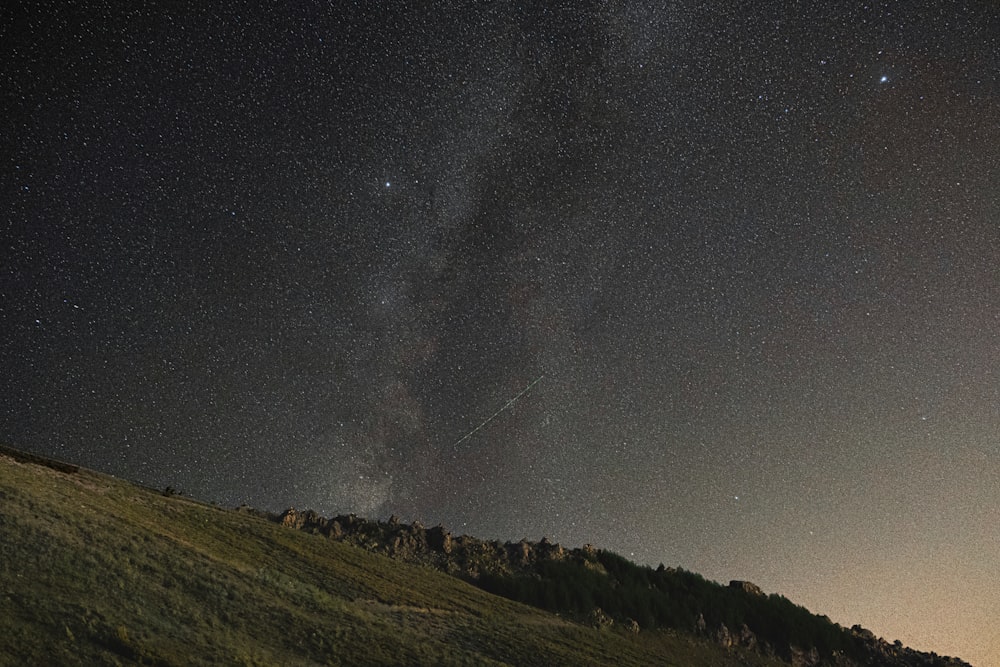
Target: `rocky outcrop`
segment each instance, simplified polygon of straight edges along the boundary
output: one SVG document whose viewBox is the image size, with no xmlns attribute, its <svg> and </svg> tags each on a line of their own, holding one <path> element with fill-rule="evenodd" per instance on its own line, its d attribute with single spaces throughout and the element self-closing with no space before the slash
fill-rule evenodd
<svg viewBox="0 0 1000 667">
<path fill-rule="evenodd" d="M 537 560 L 561 560 L 565 555 L 565 550 L 557 543 L 553 543 L 544 536 L 536 546 Z"/>
<path fill-rule="evenodd" d="M 957 658 L 946 656 L 940 656 L 933 652 L 925 653 L 905 647 L 898 641 L 890 643 L 859 625 L 855 625 L 849 630 L 862 647 L 867 656 L 865 664 L 878 665 L 883 665 L 887 667 L 971 667 L 969 664 Z"/>
<path fill-rule="evenodd" d="M 721 646 L 725 648 L 730 648 L 735 645 L 732 635 L 725 624 L 720 624 L 720 625 L 714 634 L 715 641 Z"/>
<path fill-rule="evenodd" d="M 465 535 L 456 537 L 441 525 L 426 529 L 418 520 L 408 524 L 402 522 L 395 515 L 385 522 L 367 520 L 352 514 L 326 518 L 311 510 L 289 509 L 274 518 L 281 525 L 306 532 L 322 535 L 407 561 L 428 564 L 452 573 L 475 579 L 483 573 L 506 574 L 516 571 L 529 570 L 542 561 L 564 559 L 569 554 L 562 546 L 544 537 L 538 542 L 523 540 L 516 543 L 479 540 Z M 589 546 L 575 551 L 579 559 L 593 558 L 597 550 Z"/>
<path fill-rule="evenodd" d="M 756 636 L 745 623 L 741 625 L 739 632 L 736 636 L 736 640 L 739 645 L 751 650 L 756 650 L 758 647 L 758 641 Z"/>
<path fill-rule="evenodd" d="M 762 597 L 765 596 L 764 592 L 760 587 L 753 583 L 748 581 L 734 580 L 729 581 L 729 587 L 732 589 L 736 589 L 748 594 Z"/>
<path fill-rule="evenodd" d="M 526 540 L 522 540 L 514 544 L 508 544 L 508 551 L 513 562 L 522 567 L 530 565 L 533 561 L 533 549 L 531 544 Z"/>
<path fill-rule="evenodd" d="M 816 648 L 812 647 L 807 650 L 800 649 L 796 647 L 790 647 L 790 660 L 792 667 L 816 667 L 821 664 L 821 658 Z"/>
<path fill-rule="evenodd" d="M 454 536 L 441 525 L 426 529 L 418 520 L 408 525 L 394 516 L 385 522 L 368 520 L 352 514 L 326 518 L 311 510 L 302 511 L 291 508 L 279 515 L 269 515 L 271 519 L 287 527 L 323 536 L 408 562 L 427 565 L 475 582 L 485 575 L 540 577 L 539 565 L 552 561 L 568 560 L 608 578 L 610 587 L 618 585 L 601 563 L 596 549 L 591 544 L 578 549 L 566 549 L 545 537 L 535 543 L 525 539 L 516 542 L 485 541 L 465 535 Z M 733 629 L 718 621 L 719 615 L 706 608 L 698 616 L 688 632 L 736 651 L 744 650 L 779 659 L 795 667 L 971 667 L 961 660 L 915 651 L 896 642 L 891 644 L 858 626 L 842 631 L 849 634 L 855 645 L 848 655 L 841 653 L 823 655 L 814 647 L 779 646 L 768 642 L 765 629 L 759 637 L 746 622 Z M 732 595 L 766 598 L 763 589 L 749 581 L 733 580 L 727 585 Z M 616 620 L 599 607 L 578 618 L 598 628 L 611 627 Z M 617 619 L 626 632 L 639 632 L 639 623 L 623 615 Z M 678 570 L 660 565 L 655 572 L 660 577 L 675 576 Z"/>
<path fill-rule="evenodd" d="M 453 542 L 451 533 L 445 530 L 443 526 L 439 525 L 427 531 L 427 540 L 428 548 L 446 554 L 452 553 Z"/>
<path fill-rule="evenodd" d="M 591 612 L 589 618 L 591 625 L 596 628 L 604 628 L 614 626 L 614 620 L 599 607 L 595 607 Z"/>
<path fill-rule="evenodd" d="M 707 623 L 702 613 L 699 613 L 695 624 L 694 631 L 695 634 L 701 636 L 707 634 Z"/>
<path fill-rule="evenodd" d="M 719 645 L 727 648 L 740 647 L 753 651 L 757 651 L 761 648 L 756 636 L 746 624 L 742 624 L 738 630 L 731 630 L 723 623 L 717 628 L 712 637 Z M 696 627 L 696 634 L 704 634 L 705 623 L 704 617 L 700 615 Z"/>
</svg>

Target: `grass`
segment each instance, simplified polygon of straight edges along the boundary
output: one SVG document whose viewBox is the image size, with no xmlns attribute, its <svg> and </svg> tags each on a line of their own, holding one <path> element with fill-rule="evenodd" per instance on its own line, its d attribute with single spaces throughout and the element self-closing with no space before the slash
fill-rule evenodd
<svg viewBox="0 0 1000 667">
<path fill-rule="evenodd" d="M 0 459 L 0 664 L 123 665 L 622 665 L 781 665 L 753 654 L 728 651 L 690 637 L 667 632 L 628 633 L 617 629 L 597 630 L 485 592 L 443 573 L 394 561 L 362 549 L 275 525 L 251 514 L 220 509 L 179 496 L 169 496 L 89 470 L 47 465 L 44 461 L 3 450 Z"/>
</svg>

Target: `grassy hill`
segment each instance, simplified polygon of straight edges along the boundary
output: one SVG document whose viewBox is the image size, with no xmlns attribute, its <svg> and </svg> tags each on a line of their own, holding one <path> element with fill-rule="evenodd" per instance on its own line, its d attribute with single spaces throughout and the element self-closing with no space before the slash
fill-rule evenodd
<svg viewBox="0 0 1000 667">
<path fill-rule="evenodd" d="M 289 529 L 251 513 L 220 509 L 178 496 L 169 496 L 112 477 L 0 448 L 0 665 L 202 665 L 713 665 L 785 665 L 743 649 L 726 649 L 686 634 L 667 631 L 631 633 L 617 627 L 597 629 L 489 593 L 431 568 L 411 565 L 321 536 Z"/>
<path fill-rule="evenodd" d="M 511 542 L 483 540 L 467 535 L 454 536 L 442 526 L 426 528 L 418 522 L 406 524 L 393 517 L 384 522 L 348 515 L 326 518 L 312 511 L 291 508 L 279 515 L 264 514 L 268 519 L 287 527 L 358 547 L 399 560 L 444 571 L 486 590 L 595 627 L 616 626 L 656 636 L 673 632 L 711 641 L 737 652 L 743 648 L 800 667 L 969 667 L 960 659 L 908 649 L 899 642 L 890 643 L 857 624 L 848 629 L 775 593 L 768 595 L 752 582 L 732 581 L 726 586 L 679 568 L 639 566 L 614 553 L 589 546 L 567 549 L 548 540 Z"/>
</svg>

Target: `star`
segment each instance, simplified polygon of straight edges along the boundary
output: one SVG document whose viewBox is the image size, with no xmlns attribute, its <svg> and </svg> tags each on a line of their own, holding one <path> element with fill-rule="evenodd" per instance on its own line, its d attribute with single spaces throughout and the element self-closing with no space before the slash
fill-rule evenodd
<svg viewBox="0 0 1000 667">
<path fill-rule="evenodd" d="M 155 486 L 179 485 L 203 500 L 281 510 L 291 505 L 429 522 L 506 540 L 547 534 L 570 546 L 596 542 L 654 565 L 665 558 L 719 580 L 737 568 L 845 623 L 884 617 L 881 634 L 994 636 L 988 542 L 1000 539 L 1000 524 L 988 520 L 1000 497 L 994 474 L 997 388 L 989 369 L 1000 340 L 988 303 L 995 302 L 995 117 L 987 10 L 908 12 L 873 2 L 788 13 L 778 31 L 771 12 L 743 3 L 729 15 L 702 14 L 692 0 L 683 11 L 636 10 L 631 3 L 570 3 L 558 12 L 458 3 L 453 12 L 413 11 L 393 19 L 338 3 L 306 2 L 307 35 L 296 12 L 270 15 L 243 38 L 234 22 L 148 11 L 165 40 L 117 28 L 131 17 L 111 7 L 112 20 L 59 26 L 60 49 L 22 48 L 51 42 L 44 19 L 27 25 L 0 61 L 0 77 L 18 89 L 4 110 L 18 130 L 3 145 L 14 179 L 0 194 L 7 251 L 0 265 L 0 439 Z M 36 113 L 56 100 L 75 100 L 91 79 L 109 88 L 69 113 Z M 925 611 L 950 605 L 956 580 L 983 595 L 973 604 L 948 608 L 947 628 Z M 871 578 L 896 595 L 845 596 L 843 588 Z M 731 26 L 769 26 L 761 39 L 718 40 Z M 90 53 L 97 42 L 118 44 L 137 60 L 123 72 L 114 53 Z M 821 554 L 800 544 L 803 521 L 825 544 Z M 233 57 L 255 88 L 251 96 L 229 70 Z M 927 552 L 917 534 L 950 549 Z M 938 652 L 967 653 L 943 639 Z M 867 546 L 892 550 L 891 565 Z M 279 452 L 288 465 L 265 466 Z M 931 582 L 915 592 L 909 577 Z"/>
</svg>

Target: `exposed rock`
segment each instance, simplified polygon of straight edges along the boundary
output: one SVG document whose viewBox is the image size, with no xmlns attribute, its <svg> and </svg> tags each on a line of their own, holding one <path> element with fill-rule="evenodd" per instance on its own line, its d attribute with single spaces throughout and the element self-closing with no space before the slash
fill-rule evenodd
<svg viewBox="0 0 1000 667">
<path fill-rule="evenodd" d="M 735 643 L 734 639 L 727 626 L 723 622 L 715 632 L 715 639 L 718 644 L 723 647 L 728 648 L 732 647 Z"/>
<path fill-rule="evenodd" d="M 539 559 L 552 560 L 558 560 L 563 558 L 565 554 L 564 549 L 557 543 L 552 543 L 547 537 L 543 537 L 537 546 L 538 556 Z"/>
<path fill-rule="evenodd" d="M 612 627 L 615 621 L 599 607 L 595 607 L 590 613 L 589 618 L 591 625 L 596 628 Z"/>
<path fill-rule="evenodd" d="M 602 563 L 597 558 L 583 557 L 582 560 L 582 565 L 587 569 L 600 574 L 607 576 L 608 572 Z"/>
<path fill-rule="evenodd" d="M 409 562 L 427 565 L 474 581 L 484 575 L 539 577 L 539 565 L 551 560 L 570 559 L 584 567 L 609 577 L 609 585 L 616 586 L 616 581 L 602 565 L 599 551 L 589 544 L 579 549 L 568 550 L 544 537 L 537 543 L 525 540 L 515 543 L 480 540 L 466 535 L 454 536 L 441 525 L 427 529 L 418 521 L 406 525 L 393 515 L 387 522 L 372 521 L 350 514 L 328 519 L 311 510 L 302 511 L 290 508 L 279 515 L 269 514 L 268 518 L 288 527 L 321 535 Z M 849 629 L 855 643 L 848 654 L 820 655 L 815 647 L 777 646 L 768 641 L 766 633 L 758 637 L 746 623 L 732 630 L 722 623 L 712 632 L 703 614 L 699 614 L 693 625 L 692 631 L 727 648 L 738 646 L 765 656 L 777 658 L 796 667 L 954 667 L 970 667 L 960 660 L 924 653 L 903 647 L 900 642 L 889 643 L 858 625 Z M 612 626 L 614 617 L 595 607 L 587 617 L 591 625 L 600 628 Z M 729 582 L 729 588 L 753 596 L 765 596 L 760 587 L 748 581 L 734 580 Z M 639 625 L 634 619 L 622 617 L 618 618 L 627 632 L 639 632 Z M 659 578 L 674 575 L 678 570 L 661 565 L 656 571 Z"/>
<path fill-rule="evenodd" d="M 897 641 L 891 644 L 884 639 L 876 636 L 873 632 L 855 624 L 850 630 L 851 634 L 860 642 L 867 654 L 866 664 L 877 665 L 912 667 L 970 667 L 967 663 L 959 659 L 946 656 L 940 656 L 933 652 L 929 653 L 920 652 L 903 646 L 901 642 Z"/>
<path fill-rule="evenodd" d="M 741 626 L 737 640 L 738 644 L 741 646 L 751 650 L 756 650 L 758 644 L 756 635 L 752 632 L 748 626 L 744 622 Z"/>
<path fill-rule="evenodd" d="M 279 523 L 283 526 L 290 527 L 296 529 L 301 529 L 305 522 L 304 516 L 293 507 L 288 509 L 280 516 Z"/>
<path fill-rule="evenodd" d="M 528 565 L 534 561 L 532 545 L 526 540 L 522 539 L 519 543 L 509 545 L 509 550 L 512 556 L 512 560 L 518 564 L 524 566 Z"/>
<path fill-rule="evenodd" d="M 427 531 L 427 542 L 430 549 L 448 554 L 452 553 L 453 541 L 451 533 L 445 530 L 443 526 L 439 525 Z"/>
<path fill-rule="evenodd" d="M 694 632 L 699 635 L 703 635 L 707 633 L 707 624 L 703 614 L 699 613 L 698 617 L 695 624 Z"/>
<path fill-rule="evenodd" d="M 740 590 L 748 594 L 759 596 L 765 596 L 764 592 L 760 587 L 753 583 L 748 581 L 734 580 L 729 581 L 729 588 Z"/>
<path fill-rule="evenodd" d="M 804 650 L 794 646 L 790 647 L 791 663 L 792 667 L 815 667 L 819 665 L 821 661 L 820 656 L 816 647 L 812 647 L 808 650 Z"/>
</svg>

